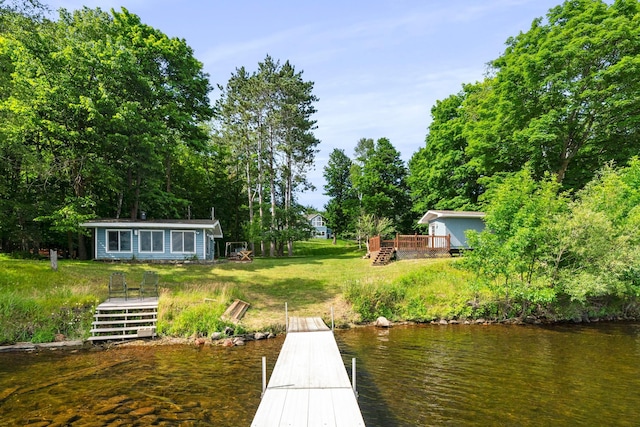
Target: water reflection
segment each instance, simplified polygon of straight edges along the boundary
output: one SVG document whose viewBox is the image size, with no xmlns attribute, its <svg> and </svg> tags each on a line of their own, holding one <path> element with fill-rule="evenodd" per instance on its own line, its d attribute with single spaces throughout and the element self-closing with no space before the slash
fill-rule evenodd
<svg viewBox="0 0 640 427">
<path fill-rule="evenodd" d="M 474 426 L 497 425 L 513 426 L 568 425 L 637 425 L 640 418 L 640 324 L 600 324 L 590 325 L 541 327 L 501 326 L 400 326 L 389 329 L 361 328 L 335 332 L 349 374 L 352 356 L 358 359 L 359 401 L 367 426 Z M 274 365 L 283 340 L 279 339 L 255 342 L 239 348 L 204 347 L 130 347 L 98 352 L 46 352 L 30 354 L 0 354 L 0 425 L 89 425 L 128 424 L 249 426 L 259 404 L 261 383 L 261 356 L 267 356 L 269 373 Z"/>
</svg>

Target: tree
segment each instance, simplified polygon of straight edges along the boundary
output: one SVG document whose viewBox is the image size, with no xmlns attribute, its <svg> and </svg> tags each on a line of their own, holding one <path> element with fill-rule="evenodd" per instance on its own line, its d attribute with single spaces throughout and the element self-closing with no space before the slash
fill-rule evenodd
<svg viewBox="0 0 640 427">
<path fill-rule="evenodd" d="M 426 145 L 413 155 L 409 162 L 409 174 L 407 179 L 413 202 L 413 211 L 420 215 L 430 209 L 477 210 L 479 196 L 483 190 L 478 181 L 479 176 L 475 171 L 466 152 L 467 142 L 463 134 L 466 118 L 463 103 L 468 94 L 476 90 L 474 85 L 465 85 L 463 91 L 438 102 L 431 110 L 432 120 L 426 140 Z"/>
<path fill-rule="evenodd" d="M 616 169 L 611 165 L 604 167 L 593 180 L 577 193 L 576 200 L 571 203 L 569 212 L 559 218 L 552 231 L 556 244 L 553 254 L 553 269 L 551 275 L 554 286 L 567 295 L 571 300 L 585 303 L 592 299 L 609 296 L 623 299 L 629 302 L 640 296 L 640 218 L 640 162 L 636 156 L 625 168 Z"/>
<path fill-rule="evenodd" d="M 204 153 L 210 136 L 201 123 L 211 117 L 208 95 L 210 88 L 201 65 L 183 40 L 169 38 L 159 31 L 141 23 L 139 18 L 125 10 L 110 13 L 85 8 L 72 13 L 62 10 L 57 22 L 32 20 L 26 30 L 11 20 L 22 23 L 25 16 L 2 13 L 4 28 L 13 28 L 0 39 L 1 82 L 0 114 L 3 118 L 0 128 L 0 155 L 7 160 L 7 168 L 0 170 L 0 209 L 17 221 L 2 230 L 3 243 L 10 240 L 37 247 L 44 230 L 60 228 L 51 222 L 64 219 L 66 229 L 74 228 L 67 220 L 88 215 L 137 217 L 141 206 L 154 209 L 150 214 L 160 217 L 175 217 L 190 203 L 172 193 L 172 166 L 185 151 Z M 90 211 L 78 211 L 80 205 L 90 207 Z M 82 254 L 84 239 L 80 238 L 78 245 Z M 27 235 L 17 235 L 16 230 L 27 230 Z M 3 185 L 10 180 L 14 182 L 11 189 Z M 43 219 L 39 224 L 32 221 L 37 217 Z"/>
<path fill-rule="evenodd" d="M 334 149 L 331 153 L 323 174 L 326 182 L 324 187 L 325 193 L 323 193 L 331 198 L 325 206 L 326 216 L 329 227 L 333 230 L 334 244 L 337 235 L 342 235 L 353 229 L 352 226 L 359 209 L 359 203 L 351 182 L 351 171 L 353 163 L 342 149 Z"/>
<path fill-rule="evenodd" d="M 248 200 L 250 240 L 260 240 L 260 253 L 264 254 L 269 243 L 269 255 L 274 256 L 278 245 L 287 243 L 289 255 L 292 255 L 292 238 L 301 234 L 294 231 L 301 218 L 301 208 L 295 201 L 296 192 L 311 187 L 305 175 L 313 163 L 319 141 L 314 137 L 315 121 L 310 118 L 315 112 L 314 103 L 317 99 L 312 92 L 314 83 L 303 81 L 301 72 L 297 72 L 288 61 L 282 65 L 268 56 L 258 66 L 258 71 L 250 73 L 243 68 L 236 70 L 225 87 L 219 86 L 223 94 L 216 104 L 217 117 L 220 124 L 221 135 L 232 144 L 232 151 L 237 157 L 244 176 L 244 185 Z M 254 210 L 258 210 L 256 219 Z"/>
<path fill-rule="evenodd" d="M 362 240 L 364 239 L 367 250 L 367 254 L 369 254 L 369 238 L 376 236 L 380 236 L 383 238 L 390 236 L 395 230 L 392 222 L 389 218 L 381 217 L 381 218 L 371 214 L 361 213 L 356 220 L 355 229 L 356 238 L 361 249 Z"/>
<path fill-rule="evenodd" d="M 546 304 L 555 298 L 555 291 L 549 287 L 547 281 L 549 264 L 554 243 L 549 232 L 553 227 L 556 216 L 566 210 L 566 199 L 558 193 L 560 185 L 549 175 L 540 181 L 533 180 L 530 169 L 526 168 L 515 174 L 506 176 L 499 181 L 494 179 L 484 196 L 488 201 L 485 207 L 485 216 L 486 229 L 480 233 L 469 232 L 468 237 L 469 245 L 475 249 L 464 257 L 467 267 L 489 283 L 491 288 L 499 295 L 504 298 L 502 306 L 505 314 L 525 315 L 531 304 Z"/>
<path fill-rule="evenodd" d="M 356 173 L 352 173 L 354 187 L 361 197 L 361 207 L 364 213 L 373 215 L 378 218 L 389 218 L 398 231 L 405 232 L 411 229 L 412 218 L 409 194 L 406 182 L 407 171 L 398 151 L 393 146 L 387 138 L 379 138 L 372 150 L 368 147 L 366 156 L 358 156 L 364 161 L 362 166 L 356 163 L 357 167 L 352 169 Z"/>
<path fill-rule="evenodd" d="M 465 132 L 468 142 L 468 154 L 474 158 L 478 173 L 488 176 L 505 171 L 516 172 L 528 162 L 536 178 L 540 179 L 546 172 L 551 172 L 567 188 L 582 188 L 599 168 L 608 161 L 624 162 L 640 149 L 638 134 L 638 110 L 640 106 L 640 30 L 640 4 L 635 0 L 617 0 L 610 5 L 600 0 L 589 1 L 567 1 L 549 11 L 545 20 L 536 18 L 529 31 L 508 39 L 505 53 L 491 63 L 493 76 L 487 79 L 487 91 L 474 99 L 476 117 L 471 119 Z"/>
</svg>

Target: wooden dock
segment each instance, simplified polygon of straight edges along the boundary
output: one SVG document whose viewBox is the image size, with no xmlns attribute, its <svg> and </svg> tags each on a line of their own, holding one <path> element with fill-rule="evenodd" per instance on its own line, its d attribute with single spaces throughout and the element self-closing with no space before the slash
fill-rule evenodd
<svg viewBox="0 0 640 427">
<path fill-rule="evenodd" d="M 346 427 L 365 426 L 354 392 L 332 331 L 324 323 L 320 318 L 305 318 L 293 317 L 289 319 L 288 333 L 261 402 L 251 425 L 253 427 L 278 426 L 337 426 Z"/>
</svg>

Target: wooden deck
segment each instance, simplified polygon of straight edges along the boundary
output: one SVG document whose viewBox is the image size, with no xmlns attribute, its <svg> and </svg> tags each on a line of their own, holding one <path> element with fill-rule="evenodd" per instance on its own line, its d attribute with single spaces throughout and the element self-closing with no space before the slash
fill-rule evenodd
<svg viewBox="0 0 640 427">
<path fill-rule="evenodd" d="M 365 425 L 350 381 L 332 331 L 324 323 L 320 318 L 305 318 L 291 317 L 289 321 L 288 333 L 268 384 L 251 426 L 255 427 L 274 426 L 336 426 L 352 427 Z"/>
</svg>

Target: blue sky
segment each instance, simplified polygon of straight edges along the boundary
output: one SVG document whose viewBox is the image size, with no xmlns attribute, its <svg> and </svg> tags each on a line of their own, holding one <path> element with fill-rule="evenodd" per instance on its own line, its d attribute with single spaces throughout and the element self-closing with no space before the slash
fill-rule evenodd
<svg viewBox="0 0 640 427">
<path fill-rule="evenodd" d="M 322 209 L 328 199 L 323 194 L 323 169 L 332 150 L 341 147 L 350 158 L 359 138 L 388 138 L 406 162 L 424 143 L 430 121 L 430 111 L 435 102 L 459 91 L 462 84 L 482 80 L 486 69 L 486 63 L 500 55 L 508 38 L 528 29 L 534 18 L 544 16 L 549 9 L 559 4 L 561 0 L 398 0 L 233 1 L 155 0 L 44 0 L 54 11 L 61 7 L 72 10 L 86 6 L 107 9 L 124 7 L 141 17 L 142 21 L 173 37 L 185 39 L 210 76 L 212 85 L 225 84 L 235 69 L 243 66 L 252 72 L 267 54 L 282 62 L 289 60 L 297 71 L 303 71 L 303 80 L 314 82 L 314 94 L 318 97 L 315 135 L 321 141 L 315 167 L 307 176 L 317 189 L 299 196 L 300 203 Z M 210 96 L 213 103 L 219 96 L 217 88 Z"/>
</svg>

